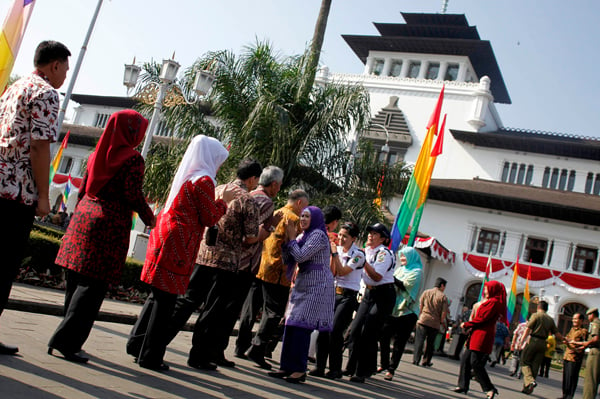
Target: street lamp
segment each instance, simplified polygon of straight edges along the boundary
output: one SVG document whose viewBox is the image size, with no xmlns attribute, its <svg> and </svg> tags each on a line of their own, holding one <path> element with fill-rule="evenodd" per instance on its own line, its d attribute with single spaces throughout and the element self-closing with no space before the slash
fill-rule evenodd
<svg viewBox="0 0 600 399">
<path fill-rule="evenodd" d="M 387 128 L 384 125 L 375 123 L 371 123 L 370 126 L 374 126 L 381 127 L 384 131 L 386 135 L 386 141 L 384 145 L 382 146 L 381 151 L 387 155 L 390 151 L 389 144 L 389 132 Z"/>
<path fill-rule="evenodd" d="M 208 71 L 197 71 L 192 90 L 199 96 L 190 101 L 185 96 L 179 87 L 174 84 L 180 64 L 172 59 L 163 60 L 163 62 L 159 78 L 161 83 L 151 82 L 141 89 L 137 96 L 142 101 L 149 104 L 154 104 L 153 113 L 147 131 L 141 153 L 144 158 L 146 157 L 159 120 L 166 94 L 171 89 L 166 106 L 176 105 L 184 103 L 192 104 L 196 102 L 201 96 L 205 96 L 210 90 L 216 77 Z M 127 87 L 128 91 L 137 85 L 138 80 L 141 68 L 135 64 L 135 58 L 133 63 L 125 65 L 123 84 Z"/>
</svg>

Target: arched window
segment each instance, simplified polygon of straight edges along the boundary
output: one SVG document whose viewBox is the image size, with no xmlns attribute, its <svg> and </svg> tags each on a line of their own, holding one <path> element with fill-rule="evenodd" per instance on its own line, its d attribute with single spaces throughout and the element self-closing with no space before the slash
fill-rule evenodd
<svg viewBox="0 0 600 399">
<path fill-rule="evenodd" d="M 464 298 L 464 305 L 470 308 L 470 310 L 477 301 L 478 301 L 482 283 L 480 282 L 470 284 L 466 291 Z"/>
<path fill-rule="evenodd" d="M 584 324 L 588 322 L 585 313 L 588 308 L 584 305 L 576 302 L 566 303 L 562 308 L 558 316 L 558 324 L 557 326 L 559 331 L 562 335 L 566 335 L 572 326 L 572 318 L 574 314 L 578 313 L 584 315 Z"/>
</svg>

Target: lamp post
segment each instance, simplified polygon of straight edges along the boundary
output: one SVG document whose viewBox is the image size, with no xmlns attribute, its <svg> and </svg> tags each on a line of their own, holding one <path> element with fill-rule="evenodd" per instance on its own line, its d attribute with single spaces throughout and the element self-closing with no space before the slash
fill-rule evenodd
<svg viewBox="0 0 600 399">
<path fill-rule="evenodd" d="M 384 125 L 375 123 L 371 123 L 370 126 L 375 126 L 379 127 L 383 129 L 386 135 L 386 141 L 384 145 L 382 146 L 381 151 L 387 155 L 390 151 L 389 144 L 389 132 L 387 128 Z"/>
<path fill-rule="evenodd" d="M 169 89 L 175 89 L 175 81 L 180 64 L 172 59 L 163 60 L 163 62 L 159 78 L 161 83 L 152 82 L 148 83 L 141 91 L 154 90 L 158 90 L 156 97 L 153 101 L 153 113 L 147 131 L 142 149 L 141 155 L 146 158 L 148 152 L 161 114 L 165 97 Z M 196 102 L 201 96 L 205 96 L 211 89 L 215 79 L 214 75 L 208 71 L 198 71 L 195 78 L 193 88 L 198 97 L 190 101 L 186 99 L 181 90 L 173 95 L 181 97 L 185 103 L 192 104 Z M 135 64 L 135 58 L 133 63 L 125 65 L 123 84 L 127 87 L 128 91 L 137 85 L 138 80 L 141 68 Z M 175 100 L 174 104 L 180 104 L 181 102 Z"/>
</svg>

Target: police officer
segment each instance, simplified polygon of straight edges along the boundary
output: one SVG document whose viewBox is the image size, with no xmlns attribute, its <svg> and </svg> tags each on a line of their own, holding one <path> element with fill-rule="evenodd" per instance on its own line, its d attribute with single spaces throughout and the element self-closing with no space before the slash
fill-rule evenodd
<svg viewBox="0 0 600 399">
<path fill-rule="evenodd" d="M 350 338 L 350 354 L 345 374 L 351 376 L 351 381 L 361 383 L 376 370 L 378 336 L 387 316 L 391 314 L 395 301 L 396 295 L 393 275 L 396 262 L 394 254 L 387 248 L 390 238 L 389 230 L 382 223 L 377 223 L 367 228 L 368 236 L 365 249 L 366 261 L 364 266 L 363 281 L 366 287 L 364 295 L 354 320 L 351 325 Z"/>
<path fill-rule="evenodd" d="M 598 308 L 591 308 L 586 313 L 590 322 L 589 329 L 589 340 L 577 344 L 583 348 L 590 348 L 587 358 L 585 372 L 583 394 L 583 399 L 593 399 L 596 397 L 600 380 L 600 321 Z"/>
</svg>

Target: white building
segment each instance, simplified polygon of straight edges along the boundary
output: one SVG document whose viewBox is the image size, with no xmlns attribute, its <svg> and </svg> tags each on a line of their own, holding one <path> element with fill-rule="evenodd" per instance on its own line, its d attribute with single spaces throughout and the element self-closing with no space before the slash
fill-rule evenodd
<svg viewBox="0 0 600 399">
<path fill-rule="evenodd" d="M 452 316 L 456 315 L 463 304 L 471 305 L 477 298 L 489 253 L 492 258 L 492 278 L 501 281 L 510 290 L 515 260 L 520 259 L 518 290 L 522 295 L 528 271 L 531 296 L 542 296 L 550 305 L 549 314 L 554 316 L 563 332 L 570 324 L 570 316 L 575 312 L 598 306 L 600 289 L 598 254 L 600 239 L 600 139 L 504 128 L 494 103 L 510 103 L 510 98 L 490 43 L 480 38 L 476 28 L 469 25 L 464 15 L 402 13 L 406 24 L 375 24 L 381 36 L 342 36 L 365 65 L 364 73 L 359 75 L 331 73 L 324 67 L 318 80 L 362 85 L 369 91 L 374 125 L 369 131 L 358 133 L 374 140 L 378 149 L 389 139 L 389 160 L 415 163 L 426 133 L 426 126 L 441 89 L 445 84 L 445 96 L 442 112 L 448 115 L 443 153 L 437 161 L 427 203 L 419 230 L 433 237 L 454 253 L 454 258 L 439 246 L 426 261 L 426 288 L 433 286 L 436 276 L 449 280 L 446 293 L 452 300 Z M 387 205 L 395 215 L 402 199 L 397 198 Z M 442 256 L 455 260 L 447 263 L 436 260 Z M 389 134 L 387 138 L 384 130 L 375 124 L 385 125 Z"/>
<path fill-rule="evenodd" d="M 518 256 L 520 265 L 519 294 L 523 291 L 529 269 L 531 296 L 542 296 L 550 305 L 550 311 L 563 331 L 569 327 L 571 314 L 598 305 L 600 289 L 598 250 L 600 242 L 600 139 L 589 138 L 504 128 L 495 103 L 510 104 L 510 97 L 489 41 L 481 40 L 476 28 L 469 25 L 464 15 L 402 13 L 405 24 L 375 24 L 381 36 L 344 36 L 345 40 L 366 66 L 363 74 L 330 73 L 326 67 L 319 72 L 318 80 L 362 85 L 370 92 L 373 127 L 359 135 L 373 140 L 378 151 L 387 141 L 391 151 L 380 156 L 390 162 L 415 163 L 425 136 L 427 123 L 441 89 L 445 85 L 443 113 L 448 113 L 443 153 L 437 161 L 427 204 L 419 230 L 432 237 L 422 237 L 417 245 L 423 248 L 426 268 L 424 288 L 431 287 L 436 277 L 443 277 L 449 281 L 446 292 L 452 300 L 452 315 L 456 316 L 463 304 L 471 305 L 477 298 L 488 257 L 491 252 L 493 266 L 491 277 L 504 283 L 510 290 L 513 266 Z M 73 99 L 82 105 L 77 110 L 72 125 L 66 125 L 62 130 L 72 129 L 72 137 L 64 158 L 72 157 L 72 175 L 77 176 L 78 165 L 91 151 L 111 112 L 132 106 L 127 98 L 74 95 Z M 392 214 L 397 211 L 402 198 L 397 198 L 388 204 Z M 60 185 L 53 184 L 53 197 L 59 193 Z M 71 169 L 65 164 L 63 175 Z"/>
</svg>

